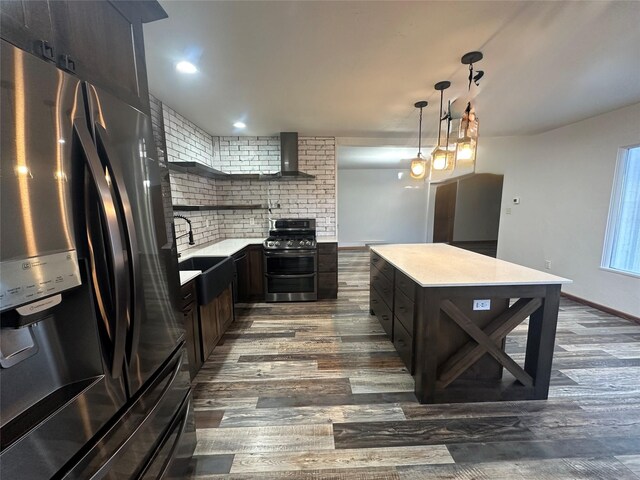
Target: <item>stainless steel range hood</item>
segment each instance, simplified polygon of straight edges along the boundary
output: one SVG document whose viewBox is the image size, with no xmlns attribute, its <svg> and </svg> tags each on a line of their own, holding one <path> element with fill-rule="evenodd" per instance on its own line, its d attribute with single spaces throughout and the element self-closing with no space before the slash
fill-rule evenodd
<svg viewBox="0 0 640 480">
<path fill-rule="evenodd" d="M 283 177 L 292 178 L 314 178 L 314 176 L 298 170 L 299 161 L 298 152 L 298 132 L 280 132 L 280 147 L 281 171 L 274 174 L 263 175 L 264 177 L 279 178 Z"/>
</svg>

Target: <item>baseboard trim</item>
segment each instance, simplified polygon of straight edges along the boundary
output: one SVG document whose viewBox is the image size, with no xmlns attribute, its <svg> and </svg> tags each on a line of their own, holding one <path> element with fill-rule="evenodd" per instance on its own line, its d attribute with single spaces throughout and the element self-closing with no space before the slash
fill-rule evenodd
<svg viewBox="0 0 640 480">
<path fill-rule="evenodd" d="M 624 312 L 619 311 L 609 307 L 598 304 L 574 295 L 563 292 L 561 292 L 561 296 L 563 296 L 578 303 L 594 308 L 603 312 L 607 313 L 629 320 L 638 324 L 640 324 L 640 317 L 635 316 Z"/>
</svg>

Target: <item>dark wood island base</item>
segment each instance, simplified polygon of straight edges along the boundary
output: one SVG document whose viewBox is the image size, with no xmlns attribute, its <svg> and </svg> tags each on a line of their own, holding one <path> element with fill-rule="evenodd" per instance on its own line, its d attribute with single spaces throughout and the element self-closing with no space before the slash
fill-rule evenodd
<svg viewBox="0 0 640 480">
<path fill-rule="evenodd" d="M 415 393 L 420 403 L 444 403 L 547 399 L 550 379 L 561 285 L 566 279 L 440 244 L 391 245 L 372 248 L 371 261 L 370 311 L 377 316 L 415 380 Z M 520 365 L 504 351 L 506 336 L 529 318 L 524 365 Z M 444 254 L 447 268 L 439 272 L 437 265 L 420 283 L 408 276 L 407 271 L 419 277 L 419 269 L 413 268 L 417 263 L 439 261 Z M 473 269 L 484 266 L 496 274 L 487 279 Z M 461 265 L 470 268 L 469 276 L 459 269 Z M 440 280 L 431 282 L 433 275 Z"/>
</svg>

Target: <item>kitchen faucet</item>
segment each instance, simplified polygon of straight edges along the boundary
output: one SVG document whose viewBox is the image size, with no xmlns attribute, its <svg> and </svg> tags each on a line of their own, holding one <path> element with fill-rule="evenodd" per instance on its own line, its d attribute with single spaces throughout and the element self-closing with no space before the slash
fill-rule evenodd
<svg viewBox="0 0 640 480">
<path fill-rule="evenodd" d="M 181 235 L 176 237 L 176 240 L 185 236 L 188 235 L 188 244 L 191 245 L 195 245 L 193 234 L 191 221 L 186 217 L 182 215 L 174 215 L 174 218 L 177 218 L 182 219 L 186 221 L 189 229 L 187 233 Z"/>
</svg>

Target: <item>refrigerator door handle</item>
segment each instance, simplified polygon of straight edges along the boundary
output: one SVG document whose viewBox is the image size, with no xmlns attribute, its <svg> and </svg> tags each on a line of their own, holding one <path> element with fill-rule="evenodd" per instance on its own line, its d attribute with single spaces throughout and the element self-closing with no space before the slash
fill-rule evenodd
<svg viewBox="0 0 640 480">
<path fill-rule="evenodd" d="M 183 403 L 176 417 L 171 423 L 164 437 L 168 437 L 177 430 L 177 434 L 164 461 L 159 473 L 154 473 L 151 477 L 148 470 L 152 463 L 159 459 L 152 458 L 140 477 L 142 480 L 163 479 L 169 470 L 173 461 L 178 453 L 179 447 L 187 426 L 189 414 L 191 407 L 191 394 L 189 394 Z"/>
<path fill-rule="evenodd" d="M 100 208 L 105 219 L 108 232 L 108 247 L 110 259 L 114 274 L 115 322 L 111 337 L 113 345 L 111 372 L 112 378 L 119 378 L 122 373 L 125 352 L 126 338 L 126 318 L 129 301 L 129 293 L 125 251 L 121 239 L 121 231 L 118 223 L 116 206 L 107 182 L 103 168 L 87 127 L 81 119 L 73 121 L 73 126 L 83 151 L 90 174 L 96 188 L 100 201 Z M 109 318 L 104 318 L 105 313 L 102 309 L 98 309 L 106 325 L 110 325 Z M 94 282 L 95 289 L 99 290 L 98 282 Z"/>
<path fill-rule="evenodd" d="M 106 154 L 106 161 L 112 174 L 112 180 L 124 214 L 129 252 L 129 257 L 133 287 L 131 302 L 129 309 L 130 314 L 129 321 L 130 336 L 131 340 L 129 354 L 129 359 L 135 358 L 139 342 L 141 315 L 140 311 L 141 305 L 140 299 L 143 297 L 141 275 L 140 271 L 138 243 L 135 225 L 133 218 L 131 204 L 125 186 L 123 175 L 118 162 L 112 161 L 117 156 L 109 140 L 109 136 L 105 128 L 96 121 L 95 126 L 97 139 Z"/>
</svg>

